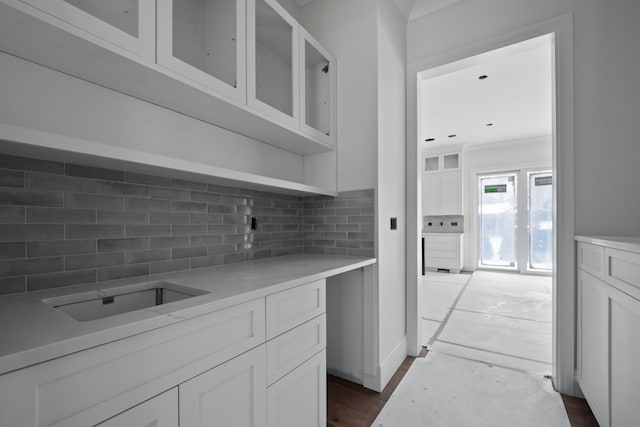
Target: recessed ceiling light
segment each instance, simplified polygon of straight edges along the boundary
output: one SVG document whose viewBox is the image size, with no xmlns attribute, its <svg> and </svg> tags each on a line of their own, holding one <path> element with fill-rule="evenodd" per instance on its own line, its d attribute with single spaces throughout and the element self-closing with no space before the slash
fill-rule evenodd
<svg viewBox="0 0 640 427">
<path fill-rule="evenodd" d="M 493 123 L 487 123 L 486 126 L 489 127 L 493 126 Z"/>
<path fill-rule="evenodd" d="M 453 138 L 457 136 L 456 134 L 452 134 L 447 136 L 450 138 Z"/>
<path fill-rule="evenodd" d="M 424 142 L 431 142 L 435 141 L 435 138 L 429 138 L 424 140 L 426 141 Z"/>
<path fill-rule="evenodd" d="M 488 76 L 486 75 L 481 75 L 480 77 L 479 75 L 479 80 L 483 80 L 488 78 Z"/>
</svg>

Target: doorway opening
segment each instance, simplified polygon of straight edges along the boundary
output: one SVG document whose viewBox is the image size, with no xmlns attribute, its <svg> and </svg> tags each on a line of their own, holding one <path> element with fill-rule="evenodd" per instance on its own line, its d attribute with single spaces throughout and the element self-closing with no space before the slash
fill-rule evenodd
<svg viewBox="0 0 640 427">
<path fill-rule="evenodd" d="M 573 116 L 572 19 L 569 14 L 508 33 L 436 56 L 430 59 L 408 65 L 407 108 L 408 117 L 407 138 L 407 225 L 407 328 L 408 354 L 415 355 L 419 353 L 423 336 L 419 313 L 419 285 L 421 277 L 421 263 L 420 255 L 422 222 L 422 169 L 423 153 L 420 144 L 423 140 L 418 123 L 422 113 L 418 97 L 418 86 L 427 78 L 457 69 L 463 60 L 476 59 L 481 55 L 546 35 L 551 38 L 552 82 L 553 101 L 552 110 L 552 134 L 549 142 L 551 155 L 552 187 L 552 258 L 551 293 L 553 297 L 552 310 L 552 376 L 554 387 L 563 393 L 574 394 L 576 388 L 574 372 L 575 314 L 573 303 L 575 297 L 573 268 L 575 261 L 573 210 L 574 187 L 573 174 Z M 469 251 L 477 251 L 477 246 L 465 245 L 466 259 L 469 260 Z M 465 233 L 471 229 L 468 222 L 475 215 L 465 215 Z M 459 134 L 452 132 L 448 138 L 456 138 L 455 142 L 462 142 Z M 531 262 L 533 268 L 545 269 L 536 264 L 537 260 L 532 255 Z M 523 151 L 520 156 L 520 162 L 531 160 Z M 454 141 L 446 138 L 439 141 L 443 146 Z M 463 174 L 463 181 L 468 185 L 472 179 Z"/>
</svg>

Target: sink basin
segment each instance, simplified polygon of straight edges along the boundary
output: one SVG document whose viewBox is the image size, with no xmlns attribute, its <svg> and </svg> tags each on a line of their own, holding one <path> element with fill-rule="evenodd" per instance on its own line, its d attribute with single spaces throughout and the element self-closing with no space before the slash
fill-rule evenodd
<svg viewBox="0 0 640 427">
<path fill-rule="evenodd" d="M 190 298 L 208 293 L 201 290 L 187 287 L 168 282 L 160 281 L 156 282 L 143 283 L 101 290 L 80 293 L 45 299 L 43 302 L 78 321 L 89 321 L 161 305 Z"/>
</svg>

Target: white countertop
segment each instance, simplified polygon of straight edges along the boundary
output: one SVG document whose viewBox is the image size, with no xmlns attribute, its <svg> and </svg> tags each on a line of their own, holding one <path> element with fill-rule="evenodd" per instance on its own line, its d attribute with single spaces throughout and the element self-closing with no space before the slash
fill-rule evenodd
<svg viewBox="0 0 640 427">
<path fill-rule="evenodd" d="M 339 274 L 376 263 L 376 258 L 350 257 L 300 254 L 243 262 L 157 275 L 75 286 L 4 296 L 0 298 L 0 375 L 14 370 L 144 332 L 306 283 Z M 207 294 L 167 304 L 86 322 L 77 321 L 54 308 L 42 302 L 43 299 L 90 291 L 96 291 L 119 286 L 158 281 L 165 281 L 206 291 Z"/>
<path fill-rule="evenodd" d="M 622 250 L 633 252 L 640 253 L 640 237 L 636 236 L 590 236 L 576 235 L 574 240 L 578 241 L 612 248 Z"/>
</svg>

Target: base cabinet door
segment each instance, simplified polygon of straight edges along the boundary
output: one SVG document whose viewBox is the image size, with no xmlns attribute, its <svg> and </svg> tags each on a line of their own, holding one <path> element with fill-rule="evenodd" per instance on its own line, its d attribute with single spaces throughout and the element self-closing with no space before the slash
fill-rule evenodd
<svg viewBox="0 0 640 427">
<path fill-rule="evenodd" d="M 638 415 L 638 386 L 640 382 L 640 371 L 637 366 L 640 359 L 640 301 L 632 298 L 625 294 L 620 293 L 611 303 L 611 323 L 610 352 L 611 362 L 610 366 L 611 374 L 610 382 L 611 392 L 610 398 L 611 404 L 611 427 L 638 425 L 639 420 Z"/>
<path fill-rule="evenodd" d="M 99 427 L 121 427 L 125 426 L 130 427 L 178 427 L 178 391 L 176 387 L 134 407 L 102 423 L 98 424 Z"/>
<path fill-rule="evenodd" d="M 267 426 L 272 427 L 326 427 L 326 351 L 323 350 L 275 383 L 267 389 Z"/>
<path fill-rule="evenodd" d="M 179 386 L 180 400 L 179 398 L 180 427 L 206 427 L 210 426 L 241 427 L 265 427 L 266 409 L 266 357 L 265 346 L 262 345 L 237 357 L 186 382 Z"/>
<path fill-rule="evenodd" d="M 604 427 L 609 425 L 609 374 L 608 370 L 609 362 L 608 358 L 609 310 L 609 296 L 607 292 L 607 285 L 589 274 L 578 271 L 578 316 L 577 335 L 578 354 L 577 367 L 578 381 L 582 390 L 590 404 L 592 410 L 600 425 Z"/>
</svg>

